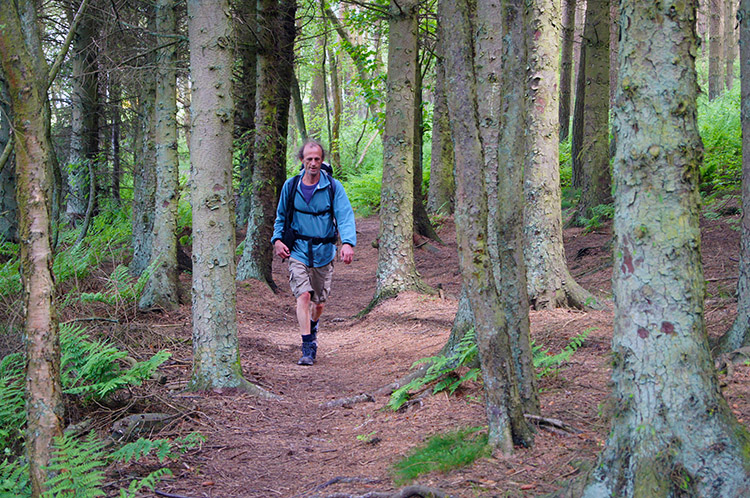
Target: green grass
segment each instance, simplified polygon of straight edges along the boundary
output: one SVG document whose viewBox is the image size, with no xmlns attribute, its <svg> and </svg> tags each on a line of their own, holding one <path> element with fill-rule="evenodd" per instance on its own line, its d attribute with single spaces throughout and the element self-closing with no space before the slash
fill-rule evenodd
<svg viewBox="0 0 750 498">
<path fill-rule="evenodd" d="M 393 468 L 397 485 L 409 482 L 426 473 L 437 471 L 445 473 L 453 469 L 469 465 L 479 458 L 489 456 L 491 452 L 487 444 L 488 436 L 483 427 L 473 427 L 461 429 L 442 435 L 436 435 L 428 439 L 424 445 L 415 449 L 405 458 L 396 463 Z"/>
</svg>

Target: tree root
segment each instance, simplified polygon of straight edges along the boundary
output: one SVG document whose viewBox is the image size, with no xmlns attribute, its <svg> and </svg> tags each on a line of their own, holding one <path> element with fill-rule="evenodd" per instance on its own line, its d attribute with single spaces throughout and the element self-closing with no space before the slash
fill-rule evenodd
<svg viewBox="0 0 750 498">
<path fill-rule="evenodd" d="M 733 376 L 735 364 L 743 363 L 750 360 L 750 346 L 745 346 L 720 355 L 715 359 L 715 366 L 718 373 L 726 369 L 727 380 L 731 380 Z"/>
<path fill-rule="evenodd" d="M 524 414 L 525 418 L 530 421 L 539 426 L 539 427 L 559 435 L 580 434 L 583 432 L 575 427 L 569 425 L 558 419 L 548 418 L 530 414 Z"/>
<path fill-rule="evenodd" d="M 375 400 L 372 395 L 366 393 L 362 393 L 362 394 L 350 397 L 336 399 L 325 403 L 320 406 L 323 408 L 333 408 L 342 407 L 351 408 L 351 406 L 357 403 L 364 402 L 374 402 Z"/>
<path fill-rule="evenodd" d="M 362 494 L 337 493 L 326 495 L 310 495 L 305 498 L 450 498 L 449 494 L 437 489 L 419 485 L 410 485 L 393 492 L 369 492 Z"/>
</svg>

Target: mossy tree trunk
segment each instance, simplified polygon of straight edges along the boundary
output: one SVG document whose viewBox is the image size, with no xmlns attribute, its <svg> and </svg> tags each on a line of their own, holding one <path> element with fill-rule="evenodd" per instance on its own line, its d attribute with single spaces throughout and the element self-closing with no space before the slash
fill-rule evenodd
<svg viewBox="0 0 750 498">
<path fill-rule="evenodd" d="M 432 141 L 430 179 L 427 204 L 427 208 L 429 212 L 449 215 L 453 213 L 455 202 L 455 193 L 453 147 L 450 132 L 450 125 L 447 107 L 443 58 L 442 40 L 438 37 L 436 48 L 434 99 L 432 130 Z"/>
<path fill-rule="evenodd" d="M 506 113 L 523 112 L 523 95 L 511 92 L 502 102 L 496 79 L 501 76 L 489 63 L 498 60 L 502 27 L 523 25 L 523 7 L 520 1 L 505 1 L 501 5 L 481 0 L 474 7 L 467 2 L 441 1 L 438 6 L 440 33 L 445 52 L 446 83 L 451 90 L 447 96 L 456 163 L 456 221 L 461 271 L 473 315 L 484 385 L 490 445 L 502 454 L 511 454 L 514 443 L 527 446 L 533 443 L 533 432 L 525 420 L 514 357 L 511 351 L 513 327 L 519 325 L 517 317 L 508 314 L 526 309 L 528 321 L 528 300 L 517 301 L 524 290 L 522 258 L 518 259 L 521 249 L 520 225 L 522 217 L 519 200 L 522 164 L 515 161 L 503 165 L 502 171 L 498 170 L 499 120 L 494 120 L 489 126 L 493 131 L 484 135 L 480 125 L 495 111 L 502 109 L 504 119 L 512 122 Z M 507 36 L 502 60 L 505 68 L 519 63 L 524 68 L 523 35 L 520 39 Z M 503 221 L 510 223 L 495 242 L 502 253 L 494 263 L 487 233 Z M 523 134 L 523 129 L 511 126 L 503 140 L 515 140 Z M 508 204 L 495 201 L 488 208 L 488 196 L 501 196 Z M 493 271 L 501 271 L 504 288 L 499 288 Z M 496 138 L 493 143 L 484 142 L 491 134 Z M 518 142 L 500 144 L 512 149 Z M 496 170 L 489 175 L 488 160 Z"/>
<path fill-rule="evenodd" d="M 293 69 L 293 61 L 290 55 L 294 42 L 294 14 L 296 9 L 294 1 L 262 0 L 258 5 L 258 41 L 255 139 L 254 150 L 255 164 L 253 170 L 252 192 L 244 250 L 238 266 L 237 280 L 256 279 L 266 282 L 273 290 L 277 289 L 272 277 L 273 250 L 270 243 L 280 189 L 286 177 L 286 141 Z"/>
<path fill-rule="evenodd" d="M 72 47 L 71 60 L 71 116 L 70 149 L 68 160 L 68 193 L 66 214 L 73 219 L 79 219 L 86 215 L 89 202 L 89 184 L 90 178 L 88 162 L 95 161 L 98 147 L 98 121 L 97 117 L 98 107 L 98 77 L 94 39 L 95 19 L 89 15 L 85 15 L 79 23 Z M 74 11 L 69 13 L 72 20 Z"/>
<path fill-rule="evenodd" d="M 168 310 L 174 309 L 179 303 L 178 288 L 177 239 L 177 218 L 179 178 L 177 149 L 176 54 L 176 45 L 172 44 L 157 50 L 157 72 L 154 116 L 156 157 L 156 182 L 154 220 L 154 228 L 151 258 L 152 272 L 139 302 L 139 309 L 146 310 L 156 308 Z M 169 36 L 176 34 L 177 26 L 175 10 L 176 4 L 174 0 L 156 0 L 156 30 L 160 35 Z"/>
<path fill-rule="evenodd" d="M 610 71 L 609 56 L 610 16 L 609 0 L 587 0 L 583 39 L 585 57 L 581 57 L 586 67 L 582 71 L 584 78 L 583 84 L 577 87 L 576 100 L 582 102 L 582 130 L 580 146 L 576 159 L 580 162 L 580 176 L 579 181 L 582 187 L 581 196 L 574 216 L 578 222 L 592 217 L 592 208 L 602 204 L 608 204 L 612 201 L 609 159 L 609 86 Z"/>
<path fill-rule="evenodd" d="M 613 286 L 616 306 L 613 339 L 613 390 L 614 416 L 608 440 L 583 495 L 587 497 L 668 497 L 672 496 L 737 497 L 750 495 L 750 433 L 735 419 L 721 393 L 708 346 L 704 320 L 705 282 L 701 265 L 698 180 L 703 149 L 696 122 L 698 86 L 694 60 L 697 49 L 695 29 L 696 1 L 662 4 L 641 0 L 621 2 L 622 33 L 619 58 L 619 78 L 613 126 L 618 137 L 615 161 L 615 252 Z"/>
<path fill-rule="evenodd" d="M 238 13 L 235 20 L 235 35 L 237 39 L 237 55 L 240 61 L 241 75 L 235 82 L 235 92 L 237 101 L 235 119 L 237 138 L 239 142 L 239 166 L 238 201 L 236 211 L 236 227 L 247 225 L 252 194 L 252 176 L 254 168 L 255 119 L 257 76 L 257 43 L 256 39 L 257 27 L 257 0 L 244 0 L 235 2 L 234 6 Z"/>
<path fill-rule="evenodd" d="M 737 16 L 739 22 L 740 40 L 741 104 L 742 148 L 742 212 L 740 258 L 737 289 L 738 299 L 737 316 L 730 330 L 723 335 L 718 348 L 718 352 L 727 352 L 741 347 L 750 345 L 750 0 L 740 0 Z"/>
<path fill-rule="evenodd" d="M 384 165 L 381 191 L 380 222 L 377 279 L 374 301 L 393 296 L 405 290 L 425 291 L 426 287 L 416 270 L 413 249 L 413 188 L 415 132 L 414 104 L 417 81 L 417 2 L 413 0 L 397 3 L 392 0 L 389 8 L 390 24 L 390 41 L 389 45 L 385 128 L 383 142 Z"/>
<path fill-rule="evenodd" d="M 569 306 L 581 308 L 595 302 L 591 294 L 574 281 L 568 270 L 563 250 L 560 177 L 559 171 L 558 74 L 559 42 L 557 28 L 559 15 L 557 3 L 551 0 L 532 0 L 528 5 L 527 34 L 528 71 L 526 80 L 528 105 L 527 138 L 524 187 L 525 203 L 524 221 L 525 231 L 524 255 L 527 269 L 528 296 L 533 307 L 539 309 Z"/>
<path fill-rule="evenodd" d="M 39 497 L 45 491 L 53 437 L 62 434 L 63 407 L 60 377 L 60 350 L 57 317 L 55 307 L 55 285 L 52 273 L 52 252 L 50 241 L 49 195 L 51 191 L 51 170 L 50 107 L 46 91 L 48 84 L 46 63 L 41 48 L 40 34 L 35 8 L 35 2 L 20 0 L 16 2 L 0 2 L 0 60 L 8 83 L 16 142 L 17 195 L 19 211 L 19 237 L 21 241 L 21 262 L 24 291 L 24 340 L 27 349 L 26 382 L 26 450 L 29 463 L 32 497 Z"/>
</svg>

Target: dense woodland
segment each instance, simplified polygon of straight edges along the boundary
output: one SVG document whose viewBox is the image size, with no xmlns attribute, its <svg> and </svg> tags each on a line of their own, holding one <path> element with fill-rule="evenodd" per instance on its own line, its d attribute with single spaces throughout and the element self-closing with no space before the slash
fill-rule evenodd
<svg viewBox="0 0 750 498">
<path fill-rule="evenodd" d="M 198 432 L 178 438 L 110 442 L 82 424 L 95 406 L 116 407 L 120 394 L 156 381 L 170 354 L 163 350 L 138 358 L 116 348 L 109 323 L 168 316 L 187 308 L 192 353 L 182 392 L 255 397 L 265 403 L 282 403 L 281 388 L 248 376 L 239 335 L 238 287 L 259 281 L 261 291 L 283 292 L 270 243 L 281 185 L 300 168 L 295 151 L 308 137 L 320 140 L 360 219 L 378 219 L 376 271 L 361 317 L 405 293 L 444 297 L 418 271 L 414 250 L 444 245 L 438 228 L 447 218 L 455 222 L 458 292 L 453 325 L 438 356 L 385 390 L 409 398 L 399 386 L 435 374 L 472 370 L 470 382 L 480 378 L 486 450 L 497 459 L 534 447 L 542 412 L 530 312 L 560 308 L 592 312 L 613 306 L 608 432 L 596 464 L 557 491 L 562 497 L 750 497 L 750 433 L 723 397 L 715 361 L 750 349 L 750 218 L 741 217 L 735 324 L 710 341 L 706 329 L 706 282 L 701 261 L 700 206 L 717 197 L 737 199 L 737 211 L 750 213 L 750 0 L 666 2 L 581 0 L 390 0 L 359 1 L 259 0 L 3 0 L 0 4 L 0 441 L 5 453 L 0 469 L 0 496 L 100 496 L 107 466 L 158 454 L 159 463 L 201 444 Z M 611 222 L 611 296 L 586 290 L 571 274 L 562 242 L 565 227 L 595 228 Z M 171 470 L 161 466 L 107 493 L 113 496 L 146 496 Z M 438 488 L 414 485 L 376 496 L 449 496 Z M 134 415 L 112 408 L 126 426 Z M 94 267 L 109 275 L 104 283 L 92 277 Z"/>
</svg>

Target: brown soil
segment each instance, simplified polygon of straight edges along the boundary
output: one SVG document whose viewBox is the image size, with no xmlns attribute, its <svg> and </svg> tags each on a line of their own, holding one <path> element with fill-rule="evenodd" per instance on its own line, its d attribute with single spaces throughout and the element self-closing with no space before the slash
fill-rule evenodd
<svg viewBox="0 0 750 498">
<path fill-rule="evenodd" d="M 149 322 L 131 323 L 130 334 L 141 334 L 140 343 L 169 348 L 174 357 L 160 369 L 168 377 L 165 386 L 149 388 L 149 396 L 139 404 L 185 414 L 159 434 L 170 438 L 197 430 L 207 438 L 201 449 L 190 452 L 172 466 L 175 476 L 160 483 L 157 490 L 189 497 L 281 497 L 344 496 L 399 489 L 393 482 L 392 464 L 433 435 L 486 424 L 480 383 L 470 383 L 452 395 L 430 395 L 399 413 L 386 409 L 387 396 L 345 407 L 325 408 L 325 402 L 375 391 L 408 373 L 414 360 L 436 354 L 449 335 L 460 289 L 453 223 L 446 219 L 439 232 L 446 246 L 426 245 L 415 252 L 420 275 L 432 286 L 442 285 L 444 298 L 408 293 L 381 304 L 363 318 L 353 318 L 373 297 L 378 252 L 371 246 L 378 233 L 378 219 L 371 218 L 358 221 L 359 240 L 353 265 L 337 264 L 332 295 L 321 321 L 318 362 L 312 367 L 297 366 L 299 343 L 293 299 L 288 290 L 285 265 L 276 260 L 273 275 L 283 291 L 275 296 L 266 286 L 254 281 L 238 285 L 238 313 L 241 359 L 246 376 L 284 399 L 268 402 L 239 392 L 194 394 L 182 390 L 190 375 L 190 305 L 168 315 L 138 318 Z M 539 384 L 543 416 L 561 420 L 579 429 L 581 434 L 556 434 L 540 429 L 532 449 L 517 448 L 512 458 L 484 458 L 469 467 L 422 476 L 415 482 L 438 488 L 457 497 L 534 496 L 559 489 L 562 482 L 577 475 L 578 462 L 595 460 L 609 429 L 600 408 L 609 390 L 609 350 L 612 331 L 611 274 L 611 230 L 608 225 L 588 234 L 579 229 L 566 230 L 566 253 L 573 276 L 608 304 L 605 311 L 585 312 L 564 309 L 531 312 L 532 338 L 552 352 L 559 352 L 575 335 L 590 329 L 585 345 L 553 375 L 543 378 Z M 706 313 L 709 334 L 718 335 L 731 324 L 736 307 L 735 292 L 739 247 L 736 215 L 703 221 L 703 252 L 708 289 Z M 750 369 L 741 365 L 723 390 L 740 420 L 750 415 L 747 397 Z M 146 470 L 133 465 L 119 468 L 115 479 L 121 485 L 134 473 Z"/>
</svg>

